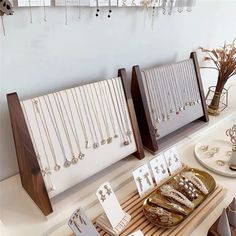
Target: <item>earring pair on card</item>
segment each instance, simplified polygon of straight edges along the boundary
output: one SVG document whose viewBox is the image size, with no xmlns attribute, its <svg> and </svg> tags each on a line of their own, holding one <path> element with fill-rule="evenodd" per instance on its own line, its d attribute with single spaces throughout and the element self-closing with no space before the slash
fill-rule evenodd
<svg viewBox="0 0 236 236">
<path fill-rule="evenodd" d="M 99 190 L 100 198 L 103 203 L 106 199 L 106 195 L 110 196 L 110 195 L 112 192 L 111 188 L 110 188 L 106 185 L 104 185 L 104 192 L 103 190 Z"/>
</svg>

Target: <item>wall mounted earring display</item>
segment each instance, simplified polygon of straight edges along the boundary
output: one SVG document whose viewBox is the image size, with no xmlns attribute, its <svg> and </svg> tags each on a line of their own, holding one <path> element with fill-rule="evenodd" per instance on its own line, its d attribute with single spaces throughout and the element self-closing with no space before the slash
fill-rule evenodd
<svg viewBox="0 0 236 236">
<path fill-rule="evenodd" d="M 118 70 L 118 77 L 68 89 L 21 101 L 19 99 L 16 93 L 8 94 L 7 96 L 18 161 L 21 177 L 22 185 L 33 200 L 39 207 L 46 216 L 52 212 L 51 199 L 56 196 L 112 164 L 132 154 L 141 160 L 144 156 L 142 145 L 125 69 Z M 108 188 L 100 194 L 105 203 L 105 201 L 110 192 Z M 94 156 L 99 160 L 93 165 L 90 164 L 94 161 Z M 113 153 L 112 158 L 109 153 Z"/>
<path fill-rule="evenodd" d="M 183 165 L 181 161 L 181 159 L 179 155 L 176 147 L 174 146 L 169 149 L 165 151 L 164 150 L 164 155 L 168 168 L 169 169 L 171 174 L 175 172 L 176 170 L 180 169 Z"/>
<path fill-rule="evenodd" d="M 93 224 L 86 214 L 82 208 L 77 209 L 79 210 L 74 211 L 74 212 L 71 216 L 68 222 L 69 227 L 70 227 L 73 232 L 75 236 L 98 236 L 100 235 L 96 230 Z"/>
<path fill-rule="evenodd" d="M 171 64 L 154 67 L 141 71 L 139 66 L 134 66 L 132 72 L 131 88 L 133 99 L 141 134 L 142 140 L 145 148 L 152 153 L 157 153 L 158 147 L 162 148 L 169 146 L 184 135 L 188 134 L 203 126 L 209 120 L 205 100 L 197 57 L 195 52 L 191 52 L 190 59 Z"/>
<path fill-rule="evenodd" d="M 96 192 L 96 195 L 104 211 L 105 212 L 96 219 L 96 224 L 112 235 L 119 235 L 124 229 L 130 220 L 131 216 L 124 212 L 121 207 L 115 195 L 109 182 L 105 182 L 100 186 Z"/>
<path fill-rule="evenodd" d="M 155 179 L 156 184 L 157 184 L 164 179 L 169 176 L 168 168 L 166 164 L 165 158 L 163 154 L 159 154 L 153 159 L 149 162 L 153 175 Z"/>
<path fill-rule="evenodd" d="M 147 164 L 145 164 L 136 169 L 132 172 L 133 176 L 138 192 L 140 196 L 142 196 L 146 193 L 150 191 L 154 186 L 154 184 L 152 178 L 151 172 L 150 172 Z"/>
</svg>

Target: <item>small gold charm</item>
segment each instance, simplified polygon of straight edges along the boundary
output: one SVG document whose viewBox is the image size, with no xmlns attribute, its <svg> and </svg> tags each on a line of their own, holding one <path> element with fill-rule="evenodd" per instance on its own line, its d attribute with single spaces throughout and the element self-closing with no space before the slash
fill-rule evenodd
<svg viewBox="0 0 236 236">
<path fill-rule="evenodd" d="M 78 161 L 78 157 L 77 159 L 74 155 L 71 161 L 71 162 L 73 165 L 77 163 Z"/>
<path fill-rule="evenodd" d="M 112 137 L 108 137 L 107 142 L 108 144 L 112 143 Z"/>
<path fill-rule="evenodd" d="M 64 167 L 68 168 L 69 166 L 70 168 L 71 162 L 68 160 L 66 160 L 64 163 Z"/>
<path fill-rule="evenodd" d="M 101 146 L 102 145 L 106 144 L 106 140 L 104 138 L 101 142 Z"/>
<path fill-rule="evenodd" d="M 54 167 L 55 172 L 56 171 L 59 171 L 60 169 L 60 165 L 56 164 Z"/>
</svg>

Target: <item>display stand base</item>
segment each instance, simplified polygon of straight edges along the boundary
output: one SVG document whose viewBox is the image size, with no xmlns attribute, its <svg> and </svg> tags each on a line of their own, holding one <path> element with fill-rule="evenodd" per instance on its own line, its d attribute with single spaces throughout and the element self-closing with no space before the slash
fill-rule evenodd
<svg viewBox="0 0 236 236">
<path fill-rule="evenodd" d="M 166 236 L 183 236 L 188 235 L 202 222 L 204 218 L 208 216 L 209 214 L 217 205 L 223 198 L 226 193 L 226 189 L 218 185 L 215 189 L 202 204 L 197 207 L 190 216 L 176 227 L 168 228 L 157 227 L 149 222 L 144 215 L 143 210 L 143 201 L 150 193 L 144 197 L 140 198 L 137 192 L 135 192 L 129 196 L 126 200 L 123 201 L 121 205 L 123 210 L 129 214 L 130 214 L 132 218 L 129 224 L 125 230 L 119 235 L 126 236 L 138 230 L 141 230 L 145 236 L 157 235 Z M 112 235 L 105 232 L 102 228 L 95 224 L 97 231 L 102 235 Z M 158 187 L 170 179 L 168 178 L 156 187 Z M 177 174 L 187 167 L 184 167 L 174 174 Z"/>
<path fill-rule="evenodd" d="M 125 215 L 121 222 L 114 228 L 113 229 L 106 215 L 104 214 L 100 215 L 96 220 L 96 226 L 97 226 L 103 230 L 103 231 L 108 233 L 109 235 L 116 236 L 121 234 L 127 226 L 131 219 L 131 216 L 129 214 L 125 213 Z"/>
</svg>

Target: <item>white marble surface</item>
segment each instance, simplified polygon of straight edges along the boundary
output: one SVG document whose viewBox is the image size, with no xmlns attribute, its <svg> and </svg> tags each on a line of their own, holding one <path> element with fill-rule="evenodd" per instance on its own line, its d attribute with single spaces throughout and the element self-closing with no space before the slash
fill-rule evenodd
<svg viewBox="0 0 236 236">
<path fill-rule="evenodd" d="M 91 218 L 96 216 L 101 212 L 101 208 L 96 200 L 95 191 L 98 186 L 105 181 L 109 181 L 117 195 L 118 199 L 122 199 L 135 190 L 135 185 L 132 179 L 132 170 L 144 163 L 149 161 L 153 156 L 146 152 L 146 157 L 139 161 L 133 157 L 129 157 L 106 169 L 100 173 L 83 182 L 79 185 L 52 200 L 53 202 L 54 213 L 47 218 L 43 216 L 21 186 L 19 175 L 14 176 L 4 181 L 0 182 L 0 219 L 2 223 L 0 225 L 0 231 L 1 235 L 15 235 L 19 236 L 24 235 L 37 236 L 41 235 L 60 236 L 65 236 L 70 235 L 70 230 L 66 224 L 67 220 L 74 209 L 80 206 L 84 207 L 87 213 Z M 204 169 L 197 161 L 194 156 L 193 150 L 196 143 L 203 139 L 228 139 L 225 135 L 225 130 L 230 127 L 236 120 L 236 109 L 228 109 L 218 117 L 212 117 L 208 126 L 189 136 L 184 137 L 180 142 L 176 143 L 177 148 L 183 160 L 183 162 L 192 167 Z M 222 185 L 228 189 L 227 195 L 203 222 L 192 232 L 191 236 L 205 236 L 210 226 L 220 214 L 223 208 L 227 206 L 236 194 L 236 179 L 221 176 L 210 172 L 218 184 Z"/>
</svg>

